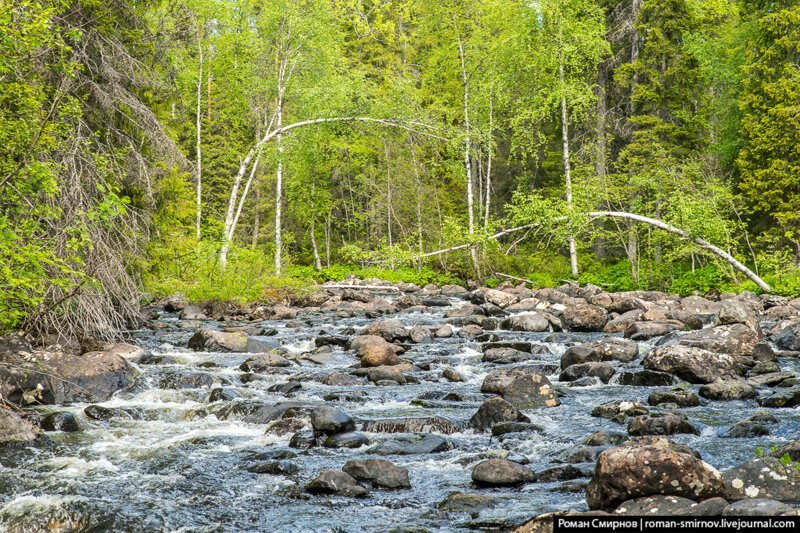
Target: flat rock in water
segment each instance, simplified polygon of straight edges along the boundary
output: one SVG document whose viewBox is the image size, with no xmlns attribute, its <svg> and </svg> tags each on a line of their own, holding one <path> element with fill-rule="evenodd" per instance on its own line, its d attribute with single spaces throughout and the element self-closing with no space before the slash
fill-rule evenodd
<svg viewBox="0 0 800 533">
<path fill-rule="evenodd" d="M 387 419 L 367 420 L 362 423 L 362 431 L 378 433 L 434 433 L 451 434 L 459 431 L 459 427 L 447 418 L 436 416 L 431 417 L 410 417 L 391 419 Z"/>
<path fill-rule="evenodd" d="M 322 472 L 305 486 L 306 491 L 313 494 L 333 494 L 352 497 L 366 497 L 369 493 L 368 489 L 358 484 L 354 478 L 345 472 L 334 470 L 327 470 Z"/>
<path fill-rule="evenodd" d="M 368 482 L 377 488 L 400 489 L 411 487 L 407 469 L 396 465 L 389 461 L 381 459 L 369 459 L 365 460 L 351 460 L 346 462 L 342 470 L 350 475 L 355 479 Z"/>
<path fill-rule="evenodd" d="M 454 448 L 453 443 L 447 439 L 439 435 L 424 433 L 423 434 L 399 435 L 393 439 L 387 440 L 367 450 L 368 453 L 382 455 L 412 455 L 421 454 L 438 453 L 450 450 Z"/>
<path fill-rule="evenodd" d="M 526 467 L 517 463 L 503 459 L 490 459 L 481 462 L 475 466 L 472 472 L 472 479 L 477 485 L 484 486 L 514 486 L 534 481 L 535 477 L 534 473 Z"/>
</svg>

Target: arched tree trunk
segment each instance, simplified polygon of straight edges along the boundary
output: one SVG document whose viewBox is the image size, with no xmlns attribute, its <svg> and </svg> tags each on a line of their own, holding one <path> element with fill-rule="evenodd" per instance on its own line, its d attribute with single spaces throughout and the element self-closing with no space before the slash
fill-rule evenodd
<svg viewBox="0 0 800 533">
<path fill-rule="evenodd" d="M 612 211 L 594 211 L 585 214 L 592 220 L 604 218 L 620 218 L 648 224 L 655 227 L 686 239 L 691 239 L 695 244 L 721 258 L 752 281 L 761 289 L 766 292 L 771 292 L 771 286 L 762 279 L 758 275 L 736 259 L 729 253 L 715 245 L 699 237 L 692 237 L 689 232 L 653 218 L 626 212 Z M 450 252 L 474 247 L 476 244 L 469 243 L 423 254 L 418 258 L 437 256 Z M 522 226 L 506 229 L 492 235 L 490 239 L 496 239 L 508 234 L 533 228 L 538 224 L 528 224 Z"/>
</svg>

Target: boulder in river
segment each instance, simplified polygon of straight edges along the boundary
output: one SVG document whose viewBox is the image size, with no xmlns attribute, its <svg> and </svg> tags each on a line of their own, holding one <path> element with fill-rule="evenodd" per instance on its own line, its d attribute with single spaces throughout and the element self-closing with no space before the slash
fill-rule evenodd
<svg viewBox="0 0 800 533">
<path fill-rule="evenodd" d="M 685 497 L 696 501 L 723 495 L 725 489 L 722 476 L 718 471 L 703 461 L 698 454 L 686 446 L 678 444 L 664 437 L 644 437 L 639 439 L 628 441 L 618 447 L 603 451 L 598 457 L 593 478 L 587 488 L 587 503 L 591 509 L 613 509 L 625 501 L 641 497 L 657 495 Z"/>
<path fill-rule="evenodd" d="M 313 428 L 318 432 L 331 435 L 353 431 L 355 430 L 355 423 L 349 415 L 340 409 L 327 406 L 320 406 L 311 411 L 311 423 Z"/>
<path fill-rule="evenodd" d="M 503 459 L 488 459 L 477 464 L 473 469 L 472 474 L 472 478 L 475 483 L 480 486 L 515 486 L 534 481 L 536 476 L 530 469 L 518 463 Z"/>
<path fill-rule="evenodd" d="M 524 415 L 513 405 L 502 398 L 498 397 L 494 397 L 487 400 L 481 405 L 476 413 L 468 421 L 467 425 L 477 431 L 485 431 L 491 429 L 496 424 L 506 422 L 530 422 L 529 418 Z"/>
<path fill-rule="evenodd" d="M 695 407 L 700 405 L 700 401 L 697 395 L 690 390 L 676 389 L 675 390 L 654 392 L 648 396 L 648 405 L 655 406 L 662 404 L 673 404 L 679 407 Z"/>
<path fill-rule="evenodd" d="M 564 329 L 570 331 L 602 331 L 608 319 L 606 310 L 598 306 L 587 304 L 580 304 L 578 305 L 568 306 L 561 314 L 561 319 Z"/>
<path fill-rule="evenodd" d="M 604 383 L 608 383 L 611 378 L 614 374 L 615 370 L 611 364 L 606 362 L 588 362 L 584 363 L 576 364 L 568 366 L 559 376 L 559 381 L 571 382 L 586 377 L 595 377 L 599 379 Z"/>
<path fill-rule="evenodd" d="M 631 417 L 641 416 L 649 414 L 649 410 L 638 402 L 623 400 L 614 400 L 597 406 L 591 411 L 591 416 L 608 419 L 618 423 L 622 423 L 627 419 Z"/>
<path fill-rule="evenodd" d="M 733 376 L 723 376 L 709 384 L 702 385 L 699 389 L 700 396 L 715 401 L 719 401 L 742 400 L 755 398 L 757 395 L 755 388 L 744 380 Z"/>
<path fill-rule="evenodd" d="M 659 321 L 640 321 L 632 323 L 624 332 L 624 337 L 636 341 L 642 341 L 666 335 L 674 331 L 685 329 L 685 324 L 676 320 L 661 320 Z"/>
<path fill-rule="evenodd" d="M 555 390 L 549 380 L 544 376 L 537 374 L 527 374 L 522 376 L 518 376 L 512 379 L 504 389 L 502 393 L 503 399 L 519 409 L 528 409 L 536 407 L 555 407 L 560 405 L 560 401 Z"/>
<path fill-rule="evenodd" d="M 374 488 L 398 489 L 411 488 L 408 472 L 406 468 L 400 467 L 389 461 L 381 459 L 369 459 L 365 460 L 351 460 L 346 462 L 342 470 L 354 478 L 359 481 L 369 482 Z"/>
<path fill-rule="evenodd" d="M 436 433 L 449 434 L 455 433 L 459 431 L 459 427 L 449 419 L 438 416 L 433 416 L 429 417 L 409 417 L 386 419 L 366 420 L 362 425 L 362 431 L 378 433 L 427 433 L 432 432 Z"/>
<path fill-rule="evenodd" d="M 722 375 L 739 375 L 744 371 L 730 355 L 713 352 L 697 347 L 678 345 L 672 345 L 655 349 L 646 356 L 643 362 L 645 369 L 671 373 L 691 383 L 711 383 L 717 380 Z"/>
<path fill-rule="evenodd" d="M 18 415 L 18 414 L 8 409 L 0 408 L 0 446 L 6 446 L 23 444 L 35 440 L 39 435 L 39 430 L 34 424 Z"/>
<path fill-rule="evenodd" d="M 725 484 L 725 496 L 727 500 L 735 501 L 752 498 L 767 498 L 783 502 L 800 502 L 800 477 L 791 460 L 783 462 L 779 457 L 764 456 L 739 465 L 724 472 L 723 476 Z"/>
<path fill-rule="evenodd" d="M 502 323 L 502 328 L 514 331 L 539 332 L 549 331 L 550 327 L 550 323 L 545 317 L 538 313 L 525 313 L 506 318 Z"/>
<path fill-rule="evenodd" d="M 197 331 L 188 341 L 188 347 L 196 351 L 221 352 L 246 352 L 248 345 L 248 338 L 246 334 L 241 332 L 226 332 L 213 330 L 204 328 Z"/>
<path fill-rule="evenodd" d="M 353 339 L 350 344 L 351 349 L 355 349 L 361 360 L 361 365 L 365 367 L 372 367 L 390 365 L 394 365 L 399 362 L 397 355 L 398 347 L 388 342 L 382 337 L 375 335 L 362 335 Z"/>
<path fill-rule="evenodd" d="M 336 470 L 324 470 L 304 487 L 306 491 L 313 494 L 332 494 L 353 497 L 366 497 L 369 493 L 368 489 L 358 484 L 357 480 L 348 474 L 344 472 Z"/>
<path fill-rule="evenodd" d="M 454 444 L 450 441 L 442 436 L 428 433 L 413 434 L 399 435 L 393 438 L 380 443 L 368 450 L 367 453 L 382 455 L 412 455 L 444 452 L 454 448 Z"/>
<path fill-rule="evenodd" d="M 633 417 L 628 420 L 628 434 L 636 436 L 659 435 L 688 434 L 699 435 L 700 432 L 689 422 L 685 415 L 678 413 L 668 412 L 646 415 L 642 415 Z"/>
<path fill-rule="evenodd" d="M 680 338 L 679 343 L 684 345 L 697 347 L 714 352 L 738 356 L 755 356 L 756 348 L 761 341 L 761 334 L 743 324 L 729 324 L 709 328 L 701 329 L 687 333 Z"/>
</svg>

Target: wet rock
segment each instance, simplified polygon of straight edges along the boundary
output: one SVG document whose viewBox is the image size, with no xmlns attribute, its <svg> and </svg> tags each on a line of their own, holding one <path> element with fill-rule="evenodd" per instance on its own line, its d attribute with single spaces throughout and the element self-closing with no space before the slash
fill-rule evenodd
<svg viewBox="0 0 800 533">
<path fill-rule="evenodd" d="M 368 335 L 379 336 L 389 342 L 398 341 L 403 341 L 409 339 L 409 333 L 402 322 L 397 319 L 389 319 L 384 321 L 374 322 L 360 331 L 360 335 Z"/>
<path fill-rule="evenodd" d="M 367 376 L 370 381 L 377 384 L 382 381 L 391 381 L 401 385 L 406 383 L 406 378 L 399 368 L 392 366 L 379 366 L 377 367 L 373 367 L 369 369 Z"/>
<path fill-rule="evenodd" d="M 297 474 L 300 470 L 299 466 L 295 463 L 287 460 L 276 460 L 272 461 L 259 461 L 247 466 L 247 471 L 252 473 L 265 474 L 287 477 Z"/>
<path fill-rule="evenodd" d="M 313 494 L 332 494 L 350 497 L 366 497 L 369 493 L 368 489 L 362 486 L 351 476 L 345 472 L 334 470 L 327 470 L 322 472 L 304 487 L 306 491 Z"/>
<path fill-rule="evenodd" d="M 280 304 L 274 306 L 272 310 L 271 319 L 276 320 L 290 320 L 296 318 L 299 313 L 299 309 L 292 307 Z"/>
<path fill-rule="evenodd" d="M 687 510 L 696 504 L 693 500 L 686 498 L 675 496 L 665 496 L 657 495 L 626 501 L 619 505 L 613 514 L 617 515 L 648 516 L 682 516 L 687 514 Z"/>
<path fill-rule="evenodd" d="M 300 449 L 308 449 L 317 446 L 317 439 L 313 430 L 308 430 L 304 429 L 298 431 L 291 436 L 288 447 Z"/>
<path fill-rule="evenodd" d="M 120 343 L 112 346 L 108 351 L 110 353 L 122 357 L 130 362 L 138 364 L 152 356 L 151 352 L 141 347 L 135 345 L 124 343 Z"/>
<path fill-rule="evenodd" d="M 752 376 L 747 379 L 747 383 L 755 387 L 773 387 L 778 385 L 787 379 L 791 379 L 796 377 L 793 372 L 782 372 L 774 372 Z"/>
<path fill-rule="evenodd" d="M 323 384 L 331 386 L 351 386 L 363 384 L 363 380 L 350 374 L 343 372 L 334 372 L 326 376 L 322 381 Z"/>
<path fill-rule="evenodd" d="M 587 343 L 571 347 L 566 350 L 561 359 L 561 368 L 565 369 L 575 364 L 579 364 L 589 362 L 605 362 L 614 361 L 629 362 L 634 360 L 638 357 L 639 351 L 637 344 L 623 339 L 611 338 L 598 341 Z"/>
<path fill-rule="evenodd" d="M 356 432 L 348 432 L 329 436 L 324 440 L 323 445 L 328 448 L 358 448 L 362 446 L 366 446 L 370 444 L 370 440 L 366 435 Z"/>
<path fill-rule="evenodd" d="M 452 337 L 453 333 L 452 326 L 448 325 L 444 325 L 437 328 L 434 332 L 434 336 L 438 338 L 447 338 Z"/>
<path fill-rule="evenodd" d="M 699 388 L 699 394 L 703 397 L 715 401 L 725 401 L 751 399 L 756 397 L 756 391 L 754 387 L 741 379 L 729 376 L 724 376 L 709 384 L 703 385 Z"/>
<path fill-rule="evenodd" d="M 637 372 L 623 372 L 619 374 L 618 381 L 620 385 L 637 386 L 646 386 L 650 387 L 661 386 L 669 386 L 675 384 L 676 380 L 674 376 L 668 373 L 649 370 L 644 370 Z"/>
<path fill-rule="evenodd" d="M 350 337 L 343 335 L 321 335 L 316 337 L 314 342 L 316 347 L 329 346 L 337 346 L 345 348 L 349 345 L 350 341 Z"/>
<path fill-rule="evenodd" d="M 791 463 L 783 464 L 779 458 L 766 456 L 749 461 L 724 472 L 723 476 L 725 484 L 725 498 L 731 501 L 736 501 L 745 499 L 764 498 L 785 502 L 800 502 L 800 478 Z"/>
<path fill-rule="evenodd" d="M 514 406 L 519 409 L 528 409 L 536 407 L 555 407 L 560 405 L 560 401 L 555 390 L 549 380 L 545 377 L 539 374 L 524 374 L 513 377 L 503 388 L 501 397 Z M 488 375 L 484 382 L 484 386 L 489 378 Z"/>
<path fill-rule="evenodd" d="M 239 370 L 246 372 L 265 373 L 271 373 L 274 368 L 290 367 L 292 363 L 282 355 L 274 352 L 269 352 L 251 356 L 240 365 Z"/>
<path fill-rule="evenodd" d="M 753 307 L 744 302 L 736 300 L 726 300 L 721 303 L 718 320 L 721 325 L 744 324 L 760 336 L 761 332 L 757 315 Z"/>
<path fill-rule="evenodd" d="M 642 341 L 666 335 L 674 331 L 682 330 L 686 327 L 682 322 L 674 320 L 665 320 L 661 321 L 653 321 L 635 322 L 628 327 L 624 332 L 624 337 L 636 341 Z"/>
<path fill-rule="evenodd" d="M 407 469 L 396 465 L 389 461 L 381 459 L 369 459 L 365 460 L 351 460 L 346 462 L 342 470 L 357 480 L 370 483 L 375 488 L 398 489 L 412 488 L 410 482 Z"/>
<path fill-rule="evenodd" d="M 485 311 L 477 305 L 471 304 L 465 304 L 465 305 L 451 310 L 444 314 L 445 318 L 460 318 L 478 315 L 484 315 Z"/>
<path fill-rule="evenodd" d="M 400 435 L 390 440 L 385 441 L 367 450 L 367 453 L 382 455 L 414 455 L 421 454 L 438 453 L 450 450 L 454 448 L 453 443 L 442 436 L 428 433 L 420 433 L 422 434 Z"/>
<path fill-rule="evenodd" d="M 535 357 L 530 353 L 519 351 L 512 348 L 494 348 L 485 351 L 481 360 L 484 362 L 500 364 L 509 364 L 523 362 Z"/>
<path fill-rule="evenodd" d="M 448 369 L 443 370 L 442 375 L 443 378 L 451 382 L 463 382 L 464 380 L 463 376 L 455 370 L 450 368 L 446 368 Z"/>
<path fill-rule="evenodd" d="M 267 389 L 270 392 L 276 392 L 286 396 L 292 396 L 296 392 L 302 389 L 302 384 L 296 381 L 288 381 L 290 382 L 278 383 L 271 386 Z"/>
<path fill-rule="evenodd" d="M 586 478 L 591 476 L 592 472 L 583 470 L 571 464 L 566 465 L 556 466 L 535 473 L 535 481 L 543 483 L 559 481 L 567 481 L 582 478 Z"/>
<path fill-rule="evenodd" d="M 351 348 L 356 350 L 360 358 L 362 366 L 367 367 L 394 365 L 399 363 L 397 356 L 398 349 L 381 337 L 373 335 L 364 335 L 355 338 L 351 343 Z"/>
<path fill-rule="evenodd" d="M 496 424 L 504 422 L 529 422 L 531 421 L 510 403 L 499 397 L 494 397 L 485 401 L 467 423 L 468 426 L 478 431 L 485 431 L 491 429 Z"/>
<path fill-rule="evenodd" d="M 441 293 L 443 296 L 459 298 L 460 297 L 465 297 L 468 293 L 467 289 L 461 286 L 452 284 L 444 284 L 441 289 Z"/>
<path fill-rule="evenodd" d="M 604 333 L 621 333 L 625 331 L 635 323 L 643 320 L 644 311 L 640 309 L 634 309 L 625 312 L 613 318 L 607 322 L 603 329 Z"/>
<path fill-rule="evenodd" d="M 159 382 L 158 387 L 162 389 L 171 389 L 175 390 L 205 388 L 210 387 L 214 382 L 213 377 L 209 374 L 193 372 L 189 373 L 177 371 L 165 373 Z"/>
<path fill-rule="evenodd" d="M 471 512 L 493 507 L 497 504 L 497 499 L 488 495 L 454 492 L 445 497 L 442 501 L 438 503 L 437 508 L 444 511 L 457 512 Z"/>
<path fill-rule="evenodd" d="M 431 417 L 411 417 L 373 420 L 365 421 L 362 425 L 362 431 L 378 433 L 428 433 L 432 432 L 446 434 L 451 434 L 459 431 L 459 427 L 447 418 L 436 416 Z"/>
<path fill-rule="evenodd" d="M 514 462 L 503 459 L 489 459 L 479 463 L 473 468 L 472 475 L 472 479 L 478 486 L 515 486 L 534 481 L 535 479 L 533 472 L 524 466 Z"/>
<path fill-rule="evenodd" d="M 697 330 L 688 333 L 680 338 L 679 343 L 683 345 L 696 347 L 718 353 L 740 356 L 753 356 L 756 351 L 756 346 L 761 342 L 761 335 L 749 327 L 743 324 L 731 324 Z"/>
<path fill-rule="evenodd" d="M 701 460 L 693 450 L 663 437 L 643 437 L 602 452 L 598 458 L 593 478 L 587 488 L 587 503 L 591 509 L 609 509 L 617 507 L 622 502 L 636 498 L 656 495 L 688 497 L 695 499 L 703 499 L 721 496 L 725 490 L 721 474 L 711 466 Z"/>
<path fill-rule="evenodd" d="M 58 412 L 54 413 L 50 413 L 41 419 L 40 426 L 44 431 L 52 431 L 75 432 L 83 430 L 83 426 L 78 418 L 72 412 Z"/>
<path fill-rule="evenodd" d="M 31 422 L 23 418 L 14 412 L 8 409 L 0 408 L 0 446 L 10 446 L 23 444 L 35 440 L 40 434 L 39 429 Z"/>
<path fill-rule="evenodd" d="M 608 319 L 606 311 L 602 307 L 586 304 L 581 305 L 568 306 L 561 314 L 561 320 L 564 328 L 569 331 L 602 331 Z"/>
<path fill-rule="evenodd" d="M 600 453 L 610 448 L 606 445 L 594 446 L 579 445 L 568 449 L 558 457 L 558 462 L 573 464 L 579 464 L 595 462 Z"/>
<path fill-rule="evenodd" d="M 783 329 L 774 337 L 774 341 L 777 348 L 781 350 L 796 352 L 800 351 L 800 325 L 793 325 Z"/>
<path fill-rule="evenodd" d="M 202 309 L 196 306 L 192 305 L 186 305 L 183 310 L 180 311 L 179 316 L 180 320 L 206 320 L 209 318 Z"/>
<path fill-rule="evenodd" d="M 738 422 L 729 429 L 729 430 L 720 436 L 723 438 L 751 438 L 769 435 L 771 432 L 769 427 L 764 423 L 747 420 Z"/>
<path fill-rule="evenodd" d="M 676 389 L 676 390 L 656 392 L 651 393 L 648 397 L 648 405 L 655 406 L 662 404 L 673 404 L 682 407 L 694 407 L 700 405 L 700 400 L 696 394 L 688 390 Z"/>
<path fill-rule="evenodd" d="M 411 341 L 418 344 L 427 343 L 432 342 L 432 337 L 431 330 L 425 326 L 421 326 L 417 325 L 412 328 L 409 335 Z"/>
<path fill-rule="evenodd" d="M 756 499 L 744 500 L 732 503 L 725 508 L 722 513 L 723 516 L 741 516 L 745 517 L 764 516 L 778 516 L 795 512 L 794 508 L 775 500 L 760 498 L 754 498 Z"/>
<path fill-rule="evenodd" d="M 183 310 L 188 304 L 185 298 L 181 295 L 173 295 L 162 300 L 162 306 L 165 311 L 172 313 L 179 312 Z"/>
<path fill-rule="evenodd" d="M 304 429 L 306 424 L 303 420 L 298 418 L 289 417 L 273 421 L 268 424 L 265 433 L 273 435 L 281 436 L 289 434 L 294 434 Z"/>
<path fill-rule="evenodd" d="M 599 405 L 593 409 L 591 415 L 595 417 L 608 419 L 618 423 L 622 423 L 627 419 L 631 417 L 641 416 L 649 414 L 649 410 L 637 402 L 622 400 L 615 400 Z"/>
<path fill-rule="evenodd" d="M 206 329 L 200 329 L 188 340 L 188 347 L 196 351 L 221 352 L 246 352 L 248 345 L 248 338 L 246 334 L 239 332 L 225 332 Z"/>
<path fill-rule="evenodd" d="M 514 433 L 529 433 L 533 432 L 542 433 L 545 431 L 542 427 L 532 423 L 526 422 L 515 422 L 499 422 L 492 425 L 491 430 L 492 436 L 501 436 Z"/>
<path fill-rule="evenodd" d="M 468 325 L 464 326 L 459 330 L 457 335 L 462 338 L 470 340 L 475 339 L 479 335 L 483 333 L 483 327 L 473 324 Z"/>
<path fill-rule="evenodd" d="M 355 423 L 349 415 L 340 409 L 327 406 L 318 406 L 311 413 L 311 423 L 313 428 L 318 432 L 330 435 L 354 431 L 356 430 Z"/>
<path fill-rule="evenodd" d="M 89 405 L 83 411 L 85 416 L 93 420 L 104 421 L 109 421 L 116 418 L 133 419 L 134 417 L 131 413 L 121 408 L 111 408 L 98 405 Z"/>
<path fill-rule="evenodd" d="M 608 383 L 616 371 L 610 363 L 602 362 L 585 362 L 587 363 L 575 364 L 568 367 L 559 375 L 559 381 L 564 381 L 568 382 L 587 377 L 595 377 L 599 379 L 604 383 Z"/>
<path fill-rule="evenodd" d="M 610 431 L 598 431 L 586 437 L 581 443 L 591 446 L 617 445 L 629 439 L 627 436 L 621 433 Z"/>
<path fill-rule="evenodd" d="M 642 415 L 633 417 L 628 420 L 628 434 L 635 436 L 660 435 L 666 436 L 676 434 L 690 434 L 699 435 L 699 430 L 693 426 L 683 414 L 670 412 L 647 415 Z"/>
<path fill-rule="evenodd" d="M 490 303 L 501 308 L 505 308 L 517 302 L 519 299 L 516 295 L 496 289 L 481 289 L 473 293 L 473 303 Z"/>
<path fill-rule="evenodd" d="M 730 355 L 712 352 L 701 348 L 681 345 L 672 345 L 655 349 L 646 356 L 643 363 L 646 369 L 672 373 L 691 383 L 712 383 L 724 375 L 739 375 L 743 370 Z"/>
<path fill-rule="evenodd" d="M 538 313 L 526 313 L 510 317 L 504 320 L 501 325 L 503 329 L 515 331 L 538 332 L 548 331 L 550 328 L 550 323 L 546 318 Z"/>
<path fill-rule="evenodd" d="M 759 399 L 758 402 L 762 407 L 779 408 L 790 408 L 800 405 L 800 389 L 791 389 L 784 392 L 779 392 L 764 398 Z"/>
</svg>

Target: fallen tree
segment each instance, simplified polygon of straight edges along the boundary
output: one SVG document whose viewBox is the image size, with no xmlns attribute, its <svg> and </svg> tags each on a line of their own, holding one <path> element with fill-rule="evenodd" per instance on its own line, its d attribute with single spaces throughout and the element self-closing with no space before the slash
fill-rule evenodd
<svg viewBox="0 0 800 533">
<path fill-rule="evenodd" d="M 724 260 L 752 281 L 761 289 L 766 292 L 771 292 L 771 286 L 762 279 L 754 272 L 727 252 L 702 238 L 692 236 L 689 232 L 666 223 L 660 220 L 631 213 L 616 211 L 593 211 L 585 214 L 591 221 L 606 218 L 617 218 L 626 219 L 647 224 L 692 241 L 703 249 L 708 251 Z M 476 247 L 480 242 L 474 242 L 455 246 L 419 255 L 418 259 L 435 256 L 450 252 Z M 540 226 L 536 223 L 533 223 L 502 230 L 492 235 L 487 238 L 495 240 L 505 235 Z M 560 220 L 566 220 L 563 216 Z"/>
</svg>

